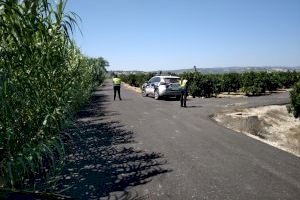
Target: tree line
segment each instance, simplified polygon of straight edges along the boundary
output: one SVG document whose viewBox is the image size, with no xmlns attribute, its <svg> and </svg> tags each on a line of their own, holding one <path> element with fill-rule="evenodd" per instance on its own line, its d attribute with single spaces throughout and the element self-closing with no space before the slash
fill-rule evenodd
<svg viewBox="0 0 300 200">
<path fill-rule="evenodd" d="M 300 80 L 300 73 L 295 71 L 279 72 L 260 72 L 250 71 L 242 73 L 237 73 L 211 74 L 202 74 L 199 72 L 190 72 L 184 73 L 180 76 L 189 80 L 190 84 L 190 94 L 194 96 L 205 97 L 209 97 L 216 96 L 222 92 L 226 92 L 229 94 L 232 92 L 243 92 L 245 95 L 250 96 L 260 95 L 269 92 L 275 91 L 279 89 L 286 88 L 291 88 L 296 82 Z"/>
<path fill-rule="evenodd" d="M 154 76 L 155 76 L 156 73 L 144 73 L 138 72 L 140 73 L 123 74 L 119 74 L 119 76 L 123 82 L 124 82 L 132 86 L 136 87 L 140 87 L 147 81 Z"/>
<path fill-rule="evenodd" d="M 103 82 L 106 72 L 105 67 L 109 64 L 102 58 L 91 58 L 82 54 L 70 36 L 79 18 L 74 12 L 65 13 L 66 1 L 62 0 L 55 1 L 43 0 L 0 0 L 0 107 L 1 111 L 0 120 L 0 186 L 11 187 L 21 187 L 22 183 L 26 178 L 31 177 L 35 174 L 45 172 L 59 162 L 63 162 L 64 152 L 63 138 L 64 130 L 68 121 L 75 113 L 81 104 L 88 100 L 95 86 Z"/>
</svg>

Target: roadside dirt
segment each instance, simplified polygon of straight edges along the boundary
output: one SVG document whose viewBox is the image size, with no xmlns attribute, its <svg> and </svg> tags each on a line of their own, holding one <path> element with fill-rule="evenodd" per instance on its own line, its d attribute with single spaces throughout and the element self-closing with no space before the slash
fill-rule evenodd
<svg viewBox="0 0 300 200">
<path fill-rule="evenodd" d="M 129 84 L 123 83 L 122 84 L 123 86 L 128 89 L 136 92 L 141 94 L 141 88 L 137 87 L 130 86 Z"/>
<path fill-rule="evenodd" d="M 213 117 L 216 121 L 226 127 L 236 131 L 242 133 L 271 145 L 300 157 L 300 119 L 295 119 L 292 115 L 288 113 L 285 105 L 273 105 L 271 106 L 266 106 L 254 108 L 229 110 L 218 113 Z"/>
<path fill-rule="evenodd" d="M 239 98 L 244 97 L 242 98 L 246 98 L 249 96 L 246 96 L 246 94 L 242 92 L 232 92 L 228 94 L 227 92 L 222 92 L 216 96 L 219 98 Z M 282 93 L 286 92 L 291 91 L 291 88 L 287 89 L 279 89 L 276 91 L 269 92 L 268 90 L 266 93 L 262 94 L 264 95 L 270 95 L 274 93 Z"/>
</svg>

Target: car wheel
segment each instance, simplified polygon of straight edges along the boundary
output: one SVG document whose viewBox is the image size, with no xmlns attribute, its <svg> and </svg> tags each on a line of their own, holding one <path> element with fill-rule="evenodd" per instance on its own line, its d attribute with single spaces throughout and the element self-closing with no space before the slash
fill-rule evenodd
<svg viewBox="0 0 300 200">
<path fill-rule="evenodd" d="M 157 90 L 155 90 L 154 95 L 155 100 L 158 100 L 160 98 L 159 93 L 159 91 Z"/>
<path fill-rule="evenodd" d="M 144 97 L 148 96 L 148 95 L 145 90 L 146 89 L 142 89 L 142 96 Z"/>
<path fill-rule="evenodd" d="M 181 97 L 180 96 L 176 96 L 176 100 L 180 100 Z"/>
</svg>

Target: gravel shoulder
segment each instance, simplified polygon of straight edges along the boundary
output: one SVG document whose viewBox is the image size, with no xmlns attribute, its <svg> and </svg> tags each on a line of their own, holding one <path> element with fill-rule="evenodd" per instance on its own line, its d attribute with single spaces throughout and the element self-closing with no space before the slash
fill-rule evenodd
<svg viewBox="0 0 300 200">
<path fill-rule="evenodd" d="M 295 119 L 292 115 L 288 113 L 285 105 L 272 105 L 268 106 L 265 106 L 253 108 L 239 109 L 233 109 L 229 111 L 223 111 L 215 114 L 213 118 L 219 123 L 224 126 L 233 130 L 247 135 L 256 139 L 300 157 L 300 119 Z"/>
</svg>

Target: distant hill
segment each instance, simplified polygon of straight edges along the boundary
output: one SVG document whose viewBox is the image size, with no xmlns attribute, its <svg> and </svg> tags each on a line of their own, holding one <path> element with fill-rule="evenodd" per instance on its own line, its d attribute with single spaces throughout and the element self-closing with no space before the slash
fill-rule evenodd
<svg viewBox="0 0 300 200">
<path fill-rule="evenodd" d="M 264 66 L 266 67 L 223 67 L 203 68 L 196 68 L 197 71 L 205 74 L 212 73 L 212 74 L 223 73 L 235 72 L 240 73 L 247 71 L 281 71 L 285 72 L 289 70 L 292 71 L 296 70 L 294 71 L 300 72 L 300 66 L 292 67 L 268 66 Z M 155 72 L 159 73 L 160 71 L 163 73 L 161 74 L 166 74 L 171 73 L 180 74 L 184 72 L 192 72 L 196 70 L 193 68 L 189 68 L 187 69 L 169 70 L 146 71 L 149 72 Z M 140 73 L 144 71 L 139 71 L 135 70 L 133 71 L 110 71 L 110 73 L 123 73 L 127 74 L 134 73 Z"/>
<path fill-rule="evenodd" d="M 205 74 L 207 73 L 211 73 L 215 74 L 218 73 L 225 73 L 234 72 L 241 73 L 247 71 L 289 71 L 287 70 L 294 71 L 300 71 L 300 66 L 294 67 L 276 67 L 270 66 L 272 67 L 267 66 L 265 67 L 223 67 L 205 68 L 196 68 L 197 70 L 198 71 Z M 195 71 L 194 68 L 189 68 L 191 69 L 186 69 L 174 70 L 162 71 L 165 73 L 172 72 L 170 73 L 175 73 L 179 74 L 185 72 L 190 72 Z"/>
</svg>

